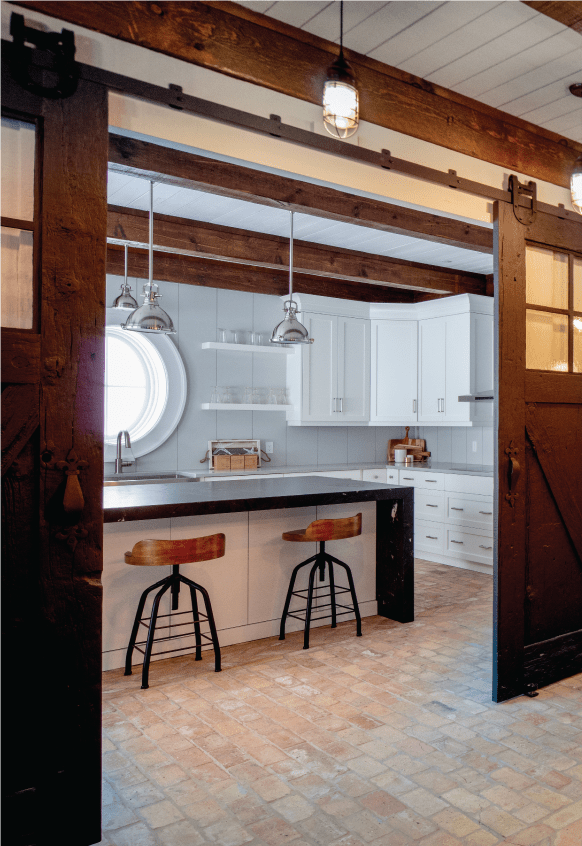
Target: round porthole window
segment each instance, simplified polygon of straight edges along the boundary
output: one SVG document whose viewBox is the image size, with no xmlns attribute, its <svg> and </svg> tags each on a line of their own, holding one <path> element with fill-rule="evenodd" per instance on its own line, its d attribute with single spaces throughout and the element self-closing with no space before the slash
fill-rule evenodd
<svg viewBox="0 0 582 846">
<path fill-rule="evenodd" d="M 138 457 L 153 451 L 171 435 L 180 420 L 185 404 L 187 387 L 185 369 L 179 352 L 170 337 L 124 331 L 120 326 L 119 311 L 115 309 L 107 309 L 105 364 L 105 461 L 115 460 L 117 433 L 123 429 L 129 432 L 134 456 Z"/>
</svg>

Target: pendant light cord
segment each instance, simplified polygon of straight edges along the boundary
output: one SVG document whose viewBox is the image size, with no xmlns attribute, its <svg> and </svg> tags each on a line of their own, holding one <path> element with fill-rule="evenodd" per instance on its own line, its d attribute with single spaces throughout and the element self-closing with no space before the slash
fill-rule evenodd
<svg viewBox="0 0 582 846">
<path fill-rule="evenodd" d="M 153 201 L 154 183 L 153 179 L 150 183 L 150 198 L 149 221 L 149 243 L 148 247 L 149 265 L 149 281 L 150 287 L 153 282 Z M 151 287 L 150 289 L 150 295 L 151 293 Z"/>
<path fill-rule="evenodd" d="M 340 0 L 340 57 L 344 58 L 343 57 L 343 0 Z"/>
<path fill-rule="evenodd" d="M 291 303 L 293 303 L 293 227 L 294 215 L 293 211 L 290 211 L 290 236 L 289 259 L 289 298 Z"/>
<path fill-rule="evenodd" d="M 128 270 L 128 246 L 127 242 L 124 246 L 124 284 L 127 288 Z"/>
</svg>

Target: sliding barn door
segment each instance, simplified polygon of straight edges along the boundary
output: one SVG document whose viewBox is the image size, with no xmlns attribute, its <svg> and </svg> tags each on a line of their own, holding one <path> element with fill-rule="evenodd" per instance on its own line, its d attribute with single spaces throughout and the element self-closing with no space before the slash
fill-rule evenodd
<svg viewBox="0 0 582 846">
<path fill-rule="evenodd" d="M 582 223 L 538 212 L 530 225 L 519 223 L 510 204 L 499 203 L 496 212 L 496 318 L 498 326 L 498 425 L 497 462 L 499 480 L 497 496 L 498 527 L 494 619 L 494 700 L 502 701 L 582 671 Z"/>
<path fill-rule="evenodd" d="M 29 91 L 16 82 L 9 48 L 3 49 L 2 86 L 3 137 L 2 188 L 2 440 L 3 720 L 3 842 L 12 846 L 84 846 L 100 841 L 101 618 L 104 320 L 106 226 L 107 94 L 100 86 L 81 81 L 73 96 L 50 98 Z"/>
</svg>

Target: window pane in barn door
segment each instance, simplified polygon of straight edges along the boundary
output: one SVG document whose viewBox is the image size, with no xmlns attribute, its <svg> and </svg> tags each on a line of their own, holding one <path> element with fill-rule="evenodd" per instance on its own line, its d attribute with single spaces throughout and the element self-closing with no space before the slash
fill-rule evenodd
<svg viewBox="0 0 582 846">
<path fill-rule="evenodd" d="M 1 324 L 3 328 L 29 329 L 33 328 L 33 231 L 34 201 L 35 125 L 30 123 L 2 116 L 1 127 L 1 145 L 2 149 L 1 172 L 1 204 L 2 226 L 1 251 Z"/>
<path fill-rule="evenodd" d="M 573 324 L 573 372 L 578 373 L 582 373 L 582 317 L 574 317 L 572 322 Z"/>
<path fill-rule="evenodd" d="M 1 129 L 2 160 L 1 165 L 1 216 L 29 222 L 33 220 L 34 198 L 35 125 L 2 116 Z"/>
<path fill-rule="evenodd" d="M 574 257 L 573 262 L 573 307 L 574 311 L 582 312 L 582 259 Z"/>
<path fill-rule="evenodd" d="M 5 328 L 31 329 L 33 324 L 33 232 L 2 226 L 1 233 L 1 325 Z"/>
<path fill-rule="evenodd" d="M 563 309 L 568 309 L 568 255 L 541 248 L 528 246 L 526 250 L 526 300 L 528 304 Z"/>
<path fill-rule="evenodd" d="M 568 368 L 568 320 L 567 316 L 529 309 L 526 312 L 526 369 L 567 372 Z"/>
</svg>

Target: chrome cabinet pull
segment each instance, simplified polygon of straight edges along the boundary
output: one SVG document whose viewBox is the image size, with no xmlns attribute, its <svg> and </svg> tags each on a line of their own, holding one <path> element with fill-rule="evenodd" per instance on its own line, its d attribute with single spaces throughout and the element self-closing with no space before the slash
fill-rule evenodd
<svg viewBox="0 0 582 846">
<path fill-rule="evenodd" d="M 479 514 L 488 515 L 492 515 L 492 512 L 489 512 L 479 511 Z"/>
<path fill-rule="evenodd" d="M 438 505 L 434 504 L 430 504 L 426 503 L 427 507 L 431 507 L 438 508 Z"/>
<path fill-rule="evenodd" d="M 439 539 L 436 536 L 426 536 L 426 538 L 431 539 L 436 539 L 434 540 Z"/>
<path fill-rule="evenodd" d="M 415 399 L 413 399 L 413 407 L 412 409 L 413 413 L 416 413 L 417 409 L 417 400 Z"/>
<path fill-rule="evenodd" d="M 335 398 L 333 398 L 334 407 L 333 409 L 333 413 L 336 413 L 337 411 L 337 397 Z"/>
<path fill-rule="evenodd" d="M 341 397 L 339 398 L 340 404 L 340 408 L 339 412 L 342 413 L 343 413 L 343 397 Z"/>
<path fill-rule="evenodd" d="M 464 542 L 459 541 L 452 539 L 451 538 L 451 543 L 460 544 L 458 545 L 463 545 Z"/>
<path fill-rule="evenodd" d="M 437 481 L 438 480 L 426 479 L 423 481 L 430 483 L 436 483 Z"/>
<path fill-rule="evenodd" d="M 492 549 L 492 546 L 489 546 L 479 545 L 479 548 L 486 550 L 488 550 Z"/>
<path fill-rule="evenodd" d="M 411 477 L 403 477 L 403 480 L 406 480 L 413 481 L 413 478 Z"/>
<path fill-rule="evenodd" d="M 453 507 L 451 505 L 451 510 L 461 511 L 465 510 L 463 508 Z"/>
</svg>

